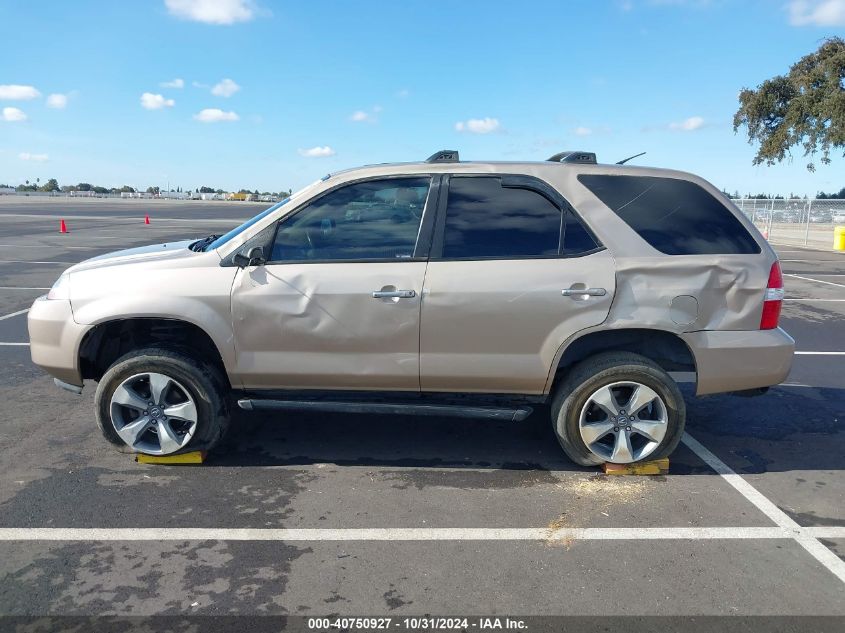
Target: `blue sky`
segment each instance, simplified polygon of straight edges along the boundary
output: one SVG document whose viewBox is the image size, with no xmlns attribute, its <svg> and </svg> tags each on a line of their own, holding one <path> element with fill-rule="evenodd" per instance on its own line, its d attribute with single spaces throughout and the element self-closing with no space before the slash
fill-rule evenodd
<svg viewBox="0 0 845 633">
<path fill-rule="evenodd" d="M 327 172 L 366 163 L 423 159 L 437 149 L 456 148 L 465 159 L 543 159 L 562 149 L 593 150 L 607 163 L 646 150 L 639 163 L 690 170 L 731 191 L 811 194 L 845 187 L 845 160 L 837 154 L 832 165 L 810 174 L 798 150 L 791 165 L 752 167 L 753 148 L 730 127 L 739 89 L 780 73 L 830 35 L 845 35 L 845 0 L 752 0 L 462 1 L 404 0 L 362 2 L 245 0 L 160 0 L 51 2 L 0 0 L 3 28 L 0 55 L 0 183 L 56 177 L 61 184 L 147 185 L 273 190 L 304 185 Z"/>
</svg>

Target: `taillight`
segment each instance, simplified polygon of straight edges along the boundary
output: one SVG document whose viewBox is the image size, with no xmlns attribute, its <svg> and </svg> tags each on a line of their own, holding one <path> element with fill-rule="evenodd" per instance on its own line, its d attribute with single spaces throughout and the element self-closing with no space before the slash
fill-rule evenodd
<svg viewBox="0 0 845 633">
<path fill-rule="evenodd" d="M 775 261 L 772 266 L 770 272 L 767 287 L 765 292 L 763 308 L 760 326 L 760 330 L 776 329 L 778 325 L 782 302 L 784 297 L 783 280 L 782 274 L 779 262 Z"/>
</svg>

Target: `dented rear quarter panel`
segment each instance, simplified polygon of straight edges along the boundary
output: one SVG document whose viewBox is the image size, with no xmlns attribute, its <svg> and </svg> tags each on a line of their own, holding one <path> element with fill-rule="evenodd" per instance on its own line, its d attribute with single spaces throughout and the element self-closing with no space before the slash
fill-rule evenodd
<svg viewBox="0 0 845 633">
<path fill-rule="evenodd" d="M 614 254 L 617 266 L 617 292 L 606 326 L 611 327 L 651 327 L 679 333 L 700 330 L 755 330 L 759 328 L 763 299 L 771 267 L 777 256 L 753 224 L 709 182 L 691 174 L 670 170 L 646 168 L 626 168 L 622 170 L 615 166 L 595 165 L 560 171 L 553 182 Z M 754 238 L 760 249 L 760 254 L 742 255 L 666 255 L 653 248 L 576 179 L 583 173 L 610 175 L 619 174 L 679 178 L 699 185 L 729 208 Z M 695 297 L 698 303 L 698 313 L 694 322 L 679 324 L 672 319 L 671 301 L 682 294 Z"/>
</svg>

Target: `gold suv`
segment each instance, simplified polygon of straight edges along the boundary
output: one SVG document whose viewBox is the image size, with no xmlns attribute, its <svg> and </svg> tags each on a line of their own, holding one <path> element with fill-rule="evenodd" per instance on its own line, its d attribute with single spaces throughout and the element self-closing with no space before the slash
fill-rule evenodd
<svg viewBox="0 0 845 633">
<path fill-rule="evenodd" d="M 523 420 L 536 404 L 550 403 L 554 430 L 566 454 L 578 464 L 627 463 L 666 456 L 677 446 L 685 422 L 685 405 L 676 380 L 694 380 L 696 394 L 760 391 L 783 380 L 790 369 L 795 342 L 777 325 L 783 292 L 777 256 L 751 223 L 713 186 L 690 173 L 598 163 L 590 152 L 561 153 L 544 162 L 461 162 L 454 151 L 443 151 L 420 163 L 368 166 L 329 175 L 222 236 L 125 250 L 85 261 L 66 270 L 47 295 L 36 300 L 28 314 L 32 359 L 67 389 L 80 393 L 85 378 L 97 381 L 96 418 L 106 440 L 138 452 L 159 455 L 213 447 L 225 433 L 233 405 L 246 410 L 311 410 Z"/>
</svg>

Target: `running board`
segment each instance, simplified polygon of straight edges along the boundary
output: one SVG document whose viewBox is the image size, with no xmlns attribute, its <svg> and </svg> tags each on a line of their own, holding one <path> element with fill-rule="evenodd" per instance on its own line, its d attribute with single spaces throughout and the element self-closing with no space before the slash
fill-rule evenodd
<svg viewBox="0 0 845 633">
<path fill-rule="evenodd" d="M 400 415 L 435 416 L 511 421 L 516 422 L 525 420 L 532 412 L 531 407 L 508 408 L 476 407 L 453 405 L 354 402 L 285 400 L 265 399 L 238 399 L 238 406 L 242 409 L 250 411 L 282 410 L 295 411 L 315 411 L 345 413 L 362 413 Z"/>
</svg>

